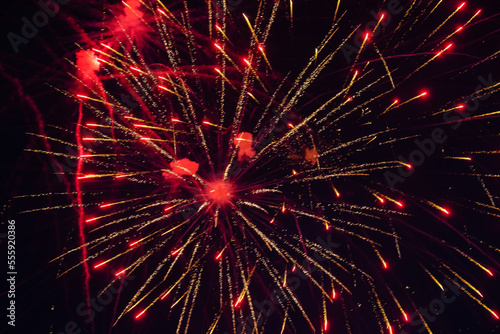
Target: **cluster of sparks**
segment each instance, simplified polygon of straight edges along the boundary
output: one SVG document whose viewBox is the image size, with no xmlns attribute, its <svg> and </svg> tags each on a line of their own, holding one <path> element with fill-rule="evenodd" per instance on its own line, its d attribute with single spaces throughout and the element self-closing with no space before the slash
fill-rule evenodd
<svg viewBox="0 0 500 334">
<path fill-rule="evenodd" d="M 377 278 L 391 267 L 390 257 L 404 258 L 405 249 L 411 249 L 402 236 L 397 222 L 407 219 L 405 197 L 444 219 L 453 215 L 449 204 L 389 190 L 379 172 L 415 168 L 410 163 L 393 159 L 359 161 L 358 157 L 375 150 L 384 150 L 413 136 L 400 136 L 391 126 L 345 141 L 337 132 L 337 125 L 354 116 L 366 128 L 397 113 L 405 113 L 433 94 L 425 88 L 401 99 L 395 93 L 416 74 L 434 65 L 454 48 L 453 39 L 478 18 L 480 11 L 457 15 L 469 8 L 462 2 L 418 45 L 408 61 L 397 62 L 399 41 L 390 49 L 379 50 L 375 34 L 385 19 L 382 14 L 372 31 L 365 31 L 362 43 L 346 73 L 343 87 L 311 110 L 302 106 L 320 74 L 342 56 L 342 48 L 351 41 L 359 27 L 353 27 L 350 33 L 339 37 L 339 29 L 348 14 L 342 12 L 342 2 L 338 0 L 332 26 L 298 75 L 278 78 L 273 68 L 273 57 L 265 51 L 276 17 L 286 15 L 293 29 L 293 2 L 263 1 L 254 15 L 230 13 L 223 3 L 206 1 L 206 32 L 200 32 L 186 1 L 172 9 L 158 1 L 127 0 L 118 5 L 122 9 L 108 20 L 109 33 L 78 51 L 73 77 L 78 86 L 73 91 L 57 88 L 77 102 L 76 142 L 78 167 L 73 175 L 76 193 L 74 206 L 79 209 L 79 245 L 54 260 L 64 260 L 78 253 L 81 260 L 63 271 L 60 275 L 83 266 L 87 283 L 93 272 L 107 269 L 115 272 L 115 281 L 149 268 L 147 275 L 115 320 L 115 324 L 127 315 L 141 322 L 152 308 L 179 308 L 176 333 L 187 333 L 203 300 L 203 290 L 217 290 L 218 299 L 212 303 L 206 333 L 224 330 L 228 318 L 233 334 L 241 322 L 263 323 L 257 332 L 264 332 L 269 318 L 256 310 L 253 301 L 263 296 L 261 292 L 278 289 L 284 298 L 278 303 L 282 333 L 294 330 L 294 318 L 301 317 L 311 327 L 304 331 L 327 333 L 335 326 L 350 329 L 350 301 L 355 289 L 365 289 L 382 333 L 394 333 L 409 320 L 409 314 L 417 311 L 427 330 L 433 332 L 410 298 L 385 284 L 379 285 Z M 499 318 L 473 283 L 445 262 L 435 258 L 436 266 L 420 263 L 424 276 L 443 290 L 440 281 L 457 277 L 463 284 L 460 288 L 495 318 Z M 440 0 L 425 5 L 412 0 L 401 15 L 402 20 L 412 19 L 410 31 L 420 24 L 431 25 L 427 18 L 445 13 Z M 372 252 L 368 263 L 353 260 L 348 249 L 328 249 L 314 239 L 318 231 L 335 235 Z M 318 310 L 311 313 L 287 283 L 287 274 L 302 271 L 319 299 Z M 373 200 L 363 204 L 343 200 L 343 191 L 351 183 Z M 495 272 L 460 248 L 449 244 L 450 249 L 491 277 Z M 329 323 L 329 304 L 339 302 L 345 314 L 345 325 Z M 445 106 L 414 118 L 429 117 L 464 108 L 459 96 Z M 500 213 L 494 203 L 478 205 L 483 213 L 498 217 Z M 233 25 L 239 25 L 245 38 L 246 50 L 235 39 Z M 447 156 L 467 164 L 472 156 Z M 394 23 L 393 34 L 404 33 L 402 24 Z M 373 52 L 379 58 L 369 61 L 362 55 Z M 496 84 L 483 90 L 484 94 L 500 89 Z M 450 21 L 463 23 L 450 32 Z M 353 151 L 357 159 L 350 160 Z"/>
</svg>

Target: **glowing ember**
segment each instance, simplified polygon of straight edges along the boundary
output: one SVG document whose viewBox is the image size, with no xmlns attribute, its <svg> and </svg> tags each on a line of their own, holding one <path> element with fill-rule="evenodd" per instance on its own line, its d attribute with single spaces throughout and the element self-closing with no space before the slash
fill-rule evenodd
<svg viewBox="0 0 500 334">
<path fill-rule="evenodd" d="M 211 201 L 219 205 L 224 205 L 229 203 L 232 197 L 231 191 L 233 187 L 230 183 L 223 181 L 215 181 L 215 182 L 208 184 L 208 196 Z"/>
</svg>

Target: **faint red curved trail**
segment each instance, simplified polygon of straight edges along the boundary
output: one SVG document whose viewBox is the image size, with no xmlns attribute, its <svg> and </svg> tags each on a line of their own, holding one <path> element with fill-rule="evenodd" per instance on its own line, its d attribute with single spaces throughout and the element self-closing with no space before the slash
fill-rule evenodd
<svg viewBox="0 0 500 334">
<path fill-rule="evenodd" d="M 88 310 L 89 319 L 92 319 L 91 315 L 89 283 L 90 275 L 87 259 L 87 247 L 85 246 L 86 242 L 84 228 L 85 221 L 80 180 L 79 177 L 81 175 L 83 164 L 83 159 L 80 158 L 84 153 L 81 134 L 81 125 L 83 116 L 82 107 L 82 102 L 79 103 L 78 121 L 76 128 L 76 140 L 78 148 L 78 158 L 77 169 L 75 177 L 75 187 L 77 195 L 78 220 L 79 236 L 79 240 L 82 247 L 82 263 L 84 270 L 84 288 Z M 94 332 L 94 324 L 92 321 L 92 332 Z"/>
<path fill-rule="evenodd" d="M 81 172 L 83 159 L 78 159 L 77 171 L 75 179 L 75 184 L 77 195 L 76 201 L 77 203 L 77 212 L 79 220 L 79 232 L 80 242 L 82 246 L 82 261 L 84 269 L 84 286 L 86 298 L 86 303 L 88 307 L 90 318 L 90 298 L 89 283 L 90 273 L 86 259 L 87 257 L 87 249 L 85 246 L 84 223 L 84 215 L 82 201 L 80 182 L 78 178 Z M 23 87 L 19 80 L 7 73 L 0 62 L 0 73 L 6 78 L 13 83 L 17 90 L 19 97 L 25 101 L 35 113 L 36 121 L 38 126 L 38 130 L 47 152 L 52 152 L 51 146 L 44 130 L 45 125 L 41 113 L 34 100 L 29 95 L 25 94 Z M 83 153 L 83 148 L 81 140 L 82 105 L 80 102 L 79 111 L 79 116 L 76 131 L 76 138 L 80 157 Z M 66 191 L 73 203 L 75 198 L 71 195 L 71 186 L 62 169 L 59 164 L 55 164 L 61 172 L 61 176 L 65 185 Z M 56 161 L 52 153 L 50 157 L 55 163 Z M 94 324 L 92 323 L 93 332 L 94 330 Z"/>
</svg>

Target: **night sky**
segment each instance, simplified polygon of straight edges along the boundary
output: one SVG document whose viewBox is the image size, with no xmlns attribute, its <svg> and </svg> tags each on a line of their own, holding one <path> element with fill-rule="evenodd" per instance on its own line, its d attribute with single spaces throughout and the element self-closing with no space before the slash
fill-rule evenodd
<svg viewBox="0 0 500 334">
<path fill-rule="evenodd" d="M 354 113 L 324 131 L 323 148 L 334 142 L 345 142 L 389 128 L 397 129 L 386 138 L 419 136 L 427 139 L 436 128 L 442 128 L 449 138 L 407 178 L 396 186 L 408 215 L 396 219 L 401 237 L 411 250 L 398 260 L 392 245 L 388 270 L 383 270 L 371 247 L 333 231 L 327 231 L 315 225 L 304 233 L 313 240 L 321 237 L 343 254 L 352 254 L 351 261 L 360 263 L 375 262 L 369 269 L 375 275 L 374 285 L 397 287 L 411 298 L 413 306 L 407 302 L 407 315 L 441 297 L 441 291 L 418 264 L 429 260 L 442 270 L 444 265 L 457 269 L 485 295 L 483 302 L 500 314 L 499 210 L 482 207 L 476 203 L 491 204 L 488 192 L 498 208 L 500 197 L 500 180 L 493 175 L 500 174 L 499 154 L 473 154 L 473 164 L 467 165 L 448 156 L 464 156 L 471 152 L 500 150 L 498 115 L 465 121 L 457 130 L 441 117 L 409 117 L 418 113 L 427 115 L 476 92 L 479 86 L 500 81 L 500 58 L 482 60 L 500 50 L 500 8 L 492 1 L 468 1 L 464 9 L 418 51 L 414 51 L 461 2 L 445 0 L 437 12 L 429 17 L 424 25 L 413 29 L 412 20 L 403 20 L 404 11 L 392 15 L 391 21 L 375 39 L 390 66 L 416 68 L 430 48 L 481 9 L 483 13 L 462 32 L 452 38 L 453 47 L 439 59 L 407 80 L 402 75 L 394 78 L 401 84 L 388 96 L 367 107 L 382 110 L 396 97 L 406 100 L 425 90 L 429 96 L 369 125 L 359 121 L 360 113 Z M 78 43 L 85 44 L 78 29 L 97 34 L 102 19 L 104 2 L 70 0 L 25 44 L 19 44 L 17 52 L 7 37 L 9 32 L 20 33 L 24 17 L 30 17 L 41 9 L 36 1 L 22 1 L 3 5 L 0 60 L 1 96 L 0 125 L 4 154 L 1 160 L 2 202 L 1 240 L 2 280 L 6 279 L 7 229 L 9 219 L 16 221 L 16 329 L 6 325 L 7 290 L 1 290 L 2 333 L 92 333 L 92 325 L 87 321 L 82 268 L 78 268 L 59 278 L 58 274 L 69 268 L 78 255 L 69 257 L 68 261 L 51 261 L 78 244 L 77 210 L 72 206 L 75 199 L 71 176 L 77 167 L 63 157 L 44 154 L 46 148 L 40 133 L 74 143 L 79 107 L 73 98 L 59 93 L 58 88 L 71 89 L 73 67 L 68 60 L 74 61 Z M 266 52 L 273 67 L 274 89 L 284 77 L 296 78 L 330 28 L 337 2 L 332 0 L 295 0 L 293 26 L 289 22 L 288 2 L 282 5 L 266 46 Z M 157 304 L 139 321 L 129 314 L 112 327 L 117 315 L 155 266 L 147 263 L 145 269 L 116 283 L 104 294 L 109 300 L 94 303 L 95 318 L 93 324 L 95 333 L 175 333 L 181 308 L 170 311 L 170 304 Z M 462 291 L 436 316 L 428 319 L 432 333 L 500 333 L 500 322 Z M 347 334 L 345 314 L 349 316 L 351 333 L 380 333 L 371 298 L 363 289 L 355 289 L 352 296 L 342 294 L 343 302 L 328 303 L 329 333 Z M 346 55 L 344 49 L 328 64 L 294 110 L 295 120 L 304 119 L 345 86 L 355 53 Z M 374 21 L 373 14 L 388 8 L 388 1 L 343 1 L 339 13 L 346 12 L 333 41 L 324 52 L 332 52 L 356 25 Z M 203 282 L 189 333 L 206 333 L 217 309 L 203 306 L 203 300 L 218 300 L 218 266 L 206 266 L 207 277 Z M 408 157 L 415 148 L 413 140 L 395 142 L 389 149 L 352 150 L 347 160 L 339 152 L 338 162 L 364 163 Z M 243 38 L 234 40 L 234 49 L 244 48 L 250 36 L 242 13 L 255 17 L 256 0 L 231 1 L 232 37 L 242 33 Z M 299 285 L 295 292 L 317 325 L 321 317 L 321 297 L 307 278 L 291 272 L 289 278 Z M 350 182 L 340 179 L 336 185 L 342 192 L 342 201 L 359 205 L 376 205 L 362 182 Z M 389 317 L 395 334 L 424 332 L 422 326 L 404 322 L 399 311 L 391 304 Z M 114 271 L 92 271 L 89 296 L 94 299 L 114 277 Z M 500 110 L 500 91 L 479 99 L 479 107 L 472 114 L 482 115 Z M 284 313 L 273 306 L 264 333 L 280 333 Z M 492 278 L 465 258 L 447 248 L 446 244 L 458 246 L 493 271 Z M 295 323 L 283 333 L 310 333 L 311 329 L 298 313 L 289 314 Z M 268 300 L 272 282 L 259 281 L 253 297 L 257 302 Z M 421 197 L 446 204 L 453 214 L 446 218 L 422 202 Z M 366 63 L 380 61 L 375 50 L 368 46 L 355 67 L 361 70 Z M 63 143 L 51 142 L 53 152 L 77 155 Z M 222 320 L 214 333 L 231 333 L 230 316 Z M 388 88 L 381 83 L 373 86 L 363 99 L 367 100 Z M 315 184 L 316 198 L 332 196 L 331 189 Z M 59 164 L 66 166 L 70 187 L 56 171 Z M 200 15 L 192 29 L 206 29 L 206 19 Z M 192 9 L 203 8 L 203 1 L 188 1 Z M 370 76 L 385 75 L 383 67 L 379 66 Z M 373 175 L 384 183 L 384 171 L 375 171 Z M 351 283 L 360 277 L 338 273 Z M 280 168 L 280 161 L 269 161 L 270 169 Z M 292 215 L 284 215 L 281 220 L 295 224 Z M 55 209 L 21 213 L 43 207 L 59 207 Z M 166 6 L 180 7 L 178 1 L 165 1 Z M 401 1 L 401 7 L 408 9 L 412 1 Z M 382 295 L 384 303 L 392 300 L 388 292 Z M 276 264 L 283 260 L 274 255 L 270 260 Z M 378 241 L 393 243 L 392 239 L 380 237 Z M 158 55 L 153 51 L 148 51 L 152 60 Z M 249 175 L 245 181 L 258 176 L 258 172 Z"/>
</svg>

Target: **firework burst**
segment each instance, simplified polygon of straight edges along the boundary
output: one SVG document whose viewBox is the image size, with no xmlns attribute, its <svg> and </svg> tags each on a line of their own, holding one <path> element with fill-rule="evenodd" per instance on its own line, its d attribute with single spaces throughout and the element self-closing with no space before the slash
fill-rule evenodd
<svg viewBox="0 0 500 334">
<path fill-rule="evenodd" d="M 394 333 L 411 320 L 432 333 L 430 321 L 417 305 L 407 285 L 412 283 L 410 271 L 434 288 L 445 290 L 444 279 L 495 318 L 494 304 L 477 290 L 474 275 L 493 276 L 499 264 L 489 253 L 493 247 L 477 240 L 452 222 L 453 206 L 475 210 L 487 217 L 498 217 L 497 199 L 485 180 L 499 177 L 474 171 L 471 155 L 494 153 L 470 148 L 459 151 L 453 131 L 466 121 L 496 118 L 495 110 L 468 111 L 466 106 L 500 90 L 500 85 L 490 81 L 471 96 L 459 93 L 432 103 L 433 87 L 423 87 L 421 76 L 439 80 L 456 80 L 497 56 L 495 52 L 457 69 L 445 69 L 434 75 L 456 48 L 455 36 L 478 22 L 481 12 L 460 3 L 453 7 L 435 1 L 425 4 L 415 1 L 378 13 L 370 24 L 354 25 L 341 0 L 334 2 L 329 27 L 310 51 L 303 67 L 286 71 L 269 49 L 276 48 L 275 25 L 291 36 L 301 26 L 296 13 L 300 5 L 287 1 L 262 1 L 258 8 L 230 11 L 226 4 L 208 0 L 204 6 L 191 8 L 187 1 L 169 5 L 154 1 L 126 1 L 106 9 L 101 31 L 81 33 L 82 42 L 72 61 L 73 89 L 55 88 L 73 99 L 78 115 L 75 134 L 78 166 L 71 177 L 78 217 L 79 244 L 55 259 L 61 263 L 60 277 L 83 266 L 88 307 L 91 303 L 89 281 L 102 270 L 115 273 L 108 287 L 127 276 L 142 277 L 123 299 L 112 323 L 117 326 L 128 317 L 136 322 L 155 321 L 149 314 L 168 314 L 178 333 L 329 332 L 333 327 L 351 334 L 363 328 L 356 320 L 364 317 L 373 332 Z M 435 169 L 447 179 L 460 184 L 460 178 L 476 178 L 481 189 L 477 200 L 469 200 L 414 186 L 416 168 L 444 160 L 445 170 Z M 311 296 L 296 288 L 302 281 L 307 282 Z M 334 88 L 321 89 L 330 77 L 335 77 Z"/>
</svg>

